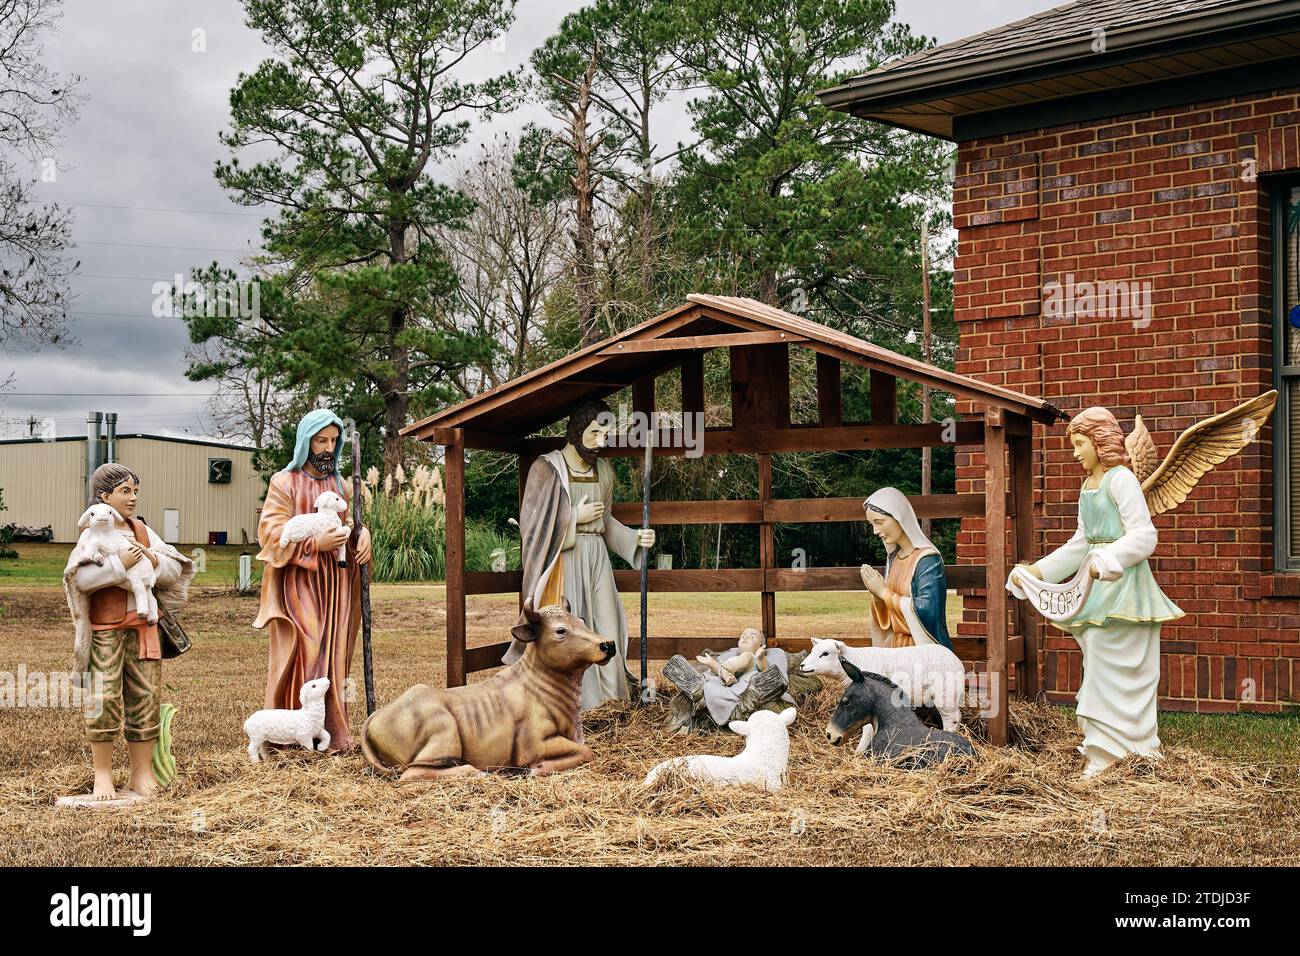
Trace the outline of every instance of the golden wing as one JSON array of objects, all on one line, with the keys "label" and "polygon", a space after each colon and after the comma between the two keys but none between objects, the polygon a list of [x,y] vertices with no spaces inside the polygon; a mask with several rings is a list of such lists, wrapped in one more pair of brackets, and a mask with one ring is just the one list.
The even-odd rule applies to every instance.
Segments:
[{"label": "golden wing", "polygon": [[1130,459],[1130,468],[1141,483],[1155,472],[1158,459],[1157,449],[1140,415],[1137,414],[1133,430],[1125,439],[1125,449]]},{"label": "golden wing", "polygon": [[1205,473],[1237,453],[1254,440],[1271,415],[1278,397],[1277,390],[1270,391],[1231,410],[1193,425],[1181,434],[1160,466],[1141,483],[1149,511],[1153,517],[1172,510],[1185,501]]}]

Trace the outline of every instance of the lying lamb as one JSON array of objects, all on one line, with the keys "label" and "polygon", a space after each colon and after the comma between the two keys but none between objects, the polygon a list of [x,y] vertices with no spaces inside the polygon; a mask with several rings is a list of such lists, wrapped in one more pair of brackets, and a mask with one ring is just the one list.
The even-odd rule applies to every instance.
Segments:
[{"label": "lying lamb", "polygon": [[[847,660],[861,670],[885,676],[897,685],[916,706],[931,705],[940,713],[944,730],[952,731],[961,725],[960,707],[965,687],[965,668],[959,658],[948,648],[935,644],[891,648],[874,646],[852,647],[839,640],[820,640],[813,637],[811,650],[799,668],[805,673],[839,677],[847,685],[841,660]],[[874,728],[866,725],[857,750],[863,753],[870,744]]]},{"label": "lying lamb", "polygon": [[[74,572],[82,564],[92,563],[102,566],[109,555],[118,555],[129,548],[135,538],[116,529],[115,522],[122,519],[116,508],[100,502],[89,507],[77,522],[82,532],[70,556],[65,574],[65,591],[76,629],[76,643],[79,661],[87,655],[90,641],[89,596],[76,587]],[[156,572],[151,560],[141,559],[125,571],[138,613],[144,613],[149,624],[156,624],[159,618],[158,604],[153,592],[156,581]]]},{"label": "lying lamb", "polygon": [[732,731],[746,738],[745,747],[739,755],[732,757],[712,755],[693,755],[675,758],[662,762],[651,770],[644,781],[644,786],[651,786],[671,769],[700,782],[718,786],[753,784],[773,793],[784,786],[789,753],[789,729],[796,717],[796,710],[792,706],[778,714],[762,709],[744,721],[732,721],[728,725]]},{"label": "lying lamb", "polygon": [[[346,502],[337,492],[327,491],[319,495],[314,502],[315,512],[293,516],[284,524],[279,543],[282,548],[290,544],[314,538],[319,534],[344,526],[340,515],[349,508]],[[346,544],[336,550],[339,565],[346,565]]]},{"label": "lying lamb", "polygon": [[304,748],[326,752],[331,740],[329,732],[324,729],[325,713],[325,696],[330,684],[329,678],[319,678],[303,684],[299,696],[301,706],[300,710],[265,709],[256,712],[247,719],[243,729],[249,737],[248,751],[252,763],[258,763],[267,753],[265,745],[269,743],[284,744],[297,743]]}]

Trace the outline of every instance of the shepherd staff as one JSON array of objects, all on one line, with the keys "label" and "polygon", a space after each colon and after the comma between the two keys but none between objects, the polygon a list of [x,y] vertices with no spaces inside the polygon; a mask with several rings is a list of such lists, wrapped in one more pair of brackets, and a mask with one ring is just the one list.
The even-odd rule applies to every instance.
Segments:
[{"label": "shepherd staff", "polygon": [[[372,623],[370,589],[370,563],[363,563],[360,569],[360,590],[361,628],[363,647],[363,672],[366,697],[367,715],[373,714],[375,707],[372,640]],[[361,458],[359,432],[354,425],[350,437],[353,459],[352,498],[355,514],[352,531],[352,548],[356,550],[363,528],[363,515],[364,503],[360,465]]]}]

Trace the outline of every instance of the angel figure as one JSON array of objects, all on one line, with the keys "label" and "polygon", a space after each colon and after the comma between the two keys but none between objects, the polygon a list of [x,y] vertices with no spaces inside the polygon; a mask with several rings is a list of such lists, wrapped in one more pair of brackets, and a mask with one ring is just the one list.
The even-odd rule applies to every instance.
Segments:
[{"label": "angel figure", "polygon": [[1106,408],[1090,407],[1073,418],[1066,431],[1075,457],[1087,474],[1080,493],[1077,531],[1067,543],[1033,564],[1016,566],[1006,585],[1015,597],[1029,600],[1051,622],[1075,637],[1083,654],[1083,675],[1077,698],[1077,720],[1084,737],[1079,750],[1087,759],[1084,777],[1091,777],[1131,752],[1158,759],[1157,702],[1161,626],[1185,615],[1157,586],[1147,560],[1157,545],[1157,534],[1151,519],[1182,504],[1203,475],[1250,443],[1271,414],[1278,393],[1271,391],[1226,413],[1202,421],[1183,432],[1158,468],[1156,448],[1139,415],[1127,440],[1114,416]]}]

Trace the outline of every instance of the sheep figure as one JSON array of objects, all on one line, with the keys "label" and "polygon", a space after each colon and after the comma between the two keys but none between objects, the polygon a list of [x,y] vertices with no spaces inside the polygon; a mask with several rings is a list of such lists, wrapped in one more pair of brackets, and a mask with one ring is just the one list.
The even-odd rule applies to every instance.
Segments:
[{"label": "sheep figure", "polygon": [[789,729],[796,717],[796,708],[790,707],[778,714],[760,709],[745,721],[732,721],[728,725],[732,731],[746,738],[745,746],[740,754],[732,757],[713,755],[694,755],[672,758],[655,766],[646,777],[643,786],[652,786],[670,768],[703,783],[717,786],[756,785],[770,792],[779,791],[784,786],[789,754]]},{"label": "sheep figure", "polygon": [[[897,685],[915,706],[932,705],[939,712],[944,731],[953,731],[961,726],[960,705],[965,693],[965,666],[953,652],[940,644],[925,644],[905,647],[849,646],[842,641],[812,638],[812,647],[799,668],[804,673],[839,677],[844,685],[849,684],[840,661],[847,661],[860,670],[885,676]],[[856,751],[862,753],[868,749],[875,728],[867,723]]]},{"label": "sheep figure", "polygon": [[252,763],[257,763],[268,755],[265,744],[298,744],[306,749],[324,752],[328,749],[331,739],[329,732],[324,729],[325,715],[325,696],[330,684],[329,678],[319,678],[303,684],[299,695],[301,707],[297,710],[266,709],[255,712],[244,722],[244,730],[249,738],[248,752]]},{"label": "sheep figure", "polygon": [[[88,507],[77,523],[82,532],[68,562],[68,570],[73,571],[82,564],[91,563],[102,566],[109,555],[118,555],[127,550],[135,538],[116,530],[114,522],[122,520],[116,509],[107,504],[100,503]],[[143,558],[126,570],[127,583],[132,592],[137,612],[145,616],[149,624],[156,624],[159,619],[158,603],[152,590],[156,583],[156,571],[151,561]],[[78,645],[89,646],[89,597],[75,587],[75,580],[65,572],[65,588],[76,626]]]},{"label": "sheep figure", "polygon": [[[347,503],[337,492],[327,491],[319,495],[314,502],[315,512],[293,516],[284,525],[279,543],[282,548],[290,544],[314,538],[320,534],[343,526],[341,514],[349,509]],[[337,548],[337,558],[340,566],[346,565],[346,544]]]}]

